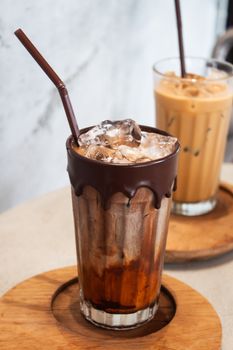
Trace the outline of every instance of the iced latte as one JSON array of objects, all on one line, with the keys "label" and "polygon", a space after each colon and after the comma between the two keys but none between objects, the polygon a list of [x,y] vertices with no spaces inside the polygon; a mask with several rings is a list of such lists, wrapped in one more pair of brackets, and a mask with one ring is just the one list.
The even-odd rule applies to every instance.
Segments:
[{"label": "iced latte", "polygon": [[172,192],[176,178],[177,156],[179,145],[176,139],[154,128],[144,127],[140,128],[132,119],[116,122],[106,121],[95,127],[83,130],[79,140],[79,146],[75,145],[70,137],[67,142],[68,156],[68,170],[71,182],[80,284],[81,288],[81,311],[85,318],[99,326],[116,329],[125,329],[135,327],[151,319],[157,311],[160,288]]},{"label": "iced latte", "polygon": [[[176,72],[175,59],[160,62],[154,66],[155,81],[156,121],[156,125],[160,128],[176,136],[179,140],[181,144],[181,150],[179,159],[178,174],[178,183],[177,190],[174,196],[174,212],[179,214],[190,215],[196,215],[203,214],[211,210],[215,206],[216,200],[216,194],[218,187],[220,170],[224,154],[227,133],[232,107],[232,66],[229,64],[219,63],[215,61],[207,61],[200,59],[187,59],[187,64],[189,71],[197,74],[187,74],[185,78],[180,78]],[[170,64],[170,72],[168,67]]]}]

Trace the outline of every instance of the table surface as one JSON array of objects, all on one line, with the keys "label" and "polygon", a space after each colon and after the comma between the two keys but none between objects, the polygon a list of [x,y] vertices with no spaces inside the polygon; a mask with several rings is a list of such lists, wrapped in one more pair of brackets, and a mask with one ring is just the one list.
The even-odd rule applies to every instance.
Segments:
[{"label": "table surface", "polygon": [[[0,295],[21,281],[34,275],[42,272],[57,268],[76,264],[76,257],[70,193],[70,188],[64,188],[22,204],[12,209],[5,212],[0,215]],[[165,272],[170,275],[177,278],[193,287],[205,296],[214,307],[222,320],[223,334],[222,350],[233,350],[233,251],[220,257],[204,262],[197,262],[178,265],[173,264],[165,265]],[[222,170],[221,179],[228,182],[233,183],[233,164],[224,164]]]}]

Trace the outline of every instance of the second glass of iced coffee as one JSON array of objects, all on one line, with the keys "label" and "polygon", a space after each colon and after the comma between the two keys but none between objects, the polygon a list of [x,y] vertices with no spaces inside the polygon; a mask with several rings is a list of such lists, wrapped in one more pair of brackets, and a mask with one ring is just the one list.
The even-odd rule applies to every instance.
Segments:
[{"label": "second glass of iced coffee", "polygon": [[181,146],[179,161],[177,190],[174,196],[173,213],[192,216],[204,214],[212,210],[216,204],[216,194],[218,189],[220,172],[226,141],[227,134],[232,108],[233,84],[233,66],[229,63],[199,58],[189,58],[185,57],[187,75],[180,77],[180,58],[170,58],[159,61],[153,66],[154,82],[154,93],[156,105],[156,126],[174,135],[179,139]]},{"label": "second glass of iced coffee", "polygon": [[175,185],[179,145],[176,139],[157,129],[148,127],[140,127],[130,119],[116,122],[105,121],[95,127],[81,130],[81,135],[78,140],[78,147],[71,136],[67,141],[68,163],[68,171],[71,183],[78,263],[80,288],[80,302],[81,312],[86,319],[101,327],[115,329],[126,329],[136,327],[150,320],[154,315],[157,309],[161,283],[161,278],[165,249],[172,192]]}]

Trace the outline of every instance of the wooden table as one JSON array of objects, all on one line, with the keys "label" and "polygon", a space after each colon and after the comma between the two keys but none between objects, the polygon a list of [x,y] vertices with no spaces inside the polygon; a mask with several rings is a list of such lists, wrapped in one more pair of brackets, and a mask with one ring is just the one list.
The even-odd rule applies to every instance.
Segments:
[{"label": "wooden table", "polygon": [[[75,246],[70,194],[69,187],[48,194],[23,204],[1,214],[0,217],[0,294],[2,294],[10,288],[21,281],[36,274],[56,268],[76,264]],[[205,296],[210,301],[221,318],[223,329],[223,337],[222,350],[229,350],[233,349],[233,253],[229,253],[221,257],[206,262],[192,263],[181,265],[169,265],[165,266],[165,272],[187,283]],[[222,180],[233,183],[233,164],[224,164],[222,172]]]}]

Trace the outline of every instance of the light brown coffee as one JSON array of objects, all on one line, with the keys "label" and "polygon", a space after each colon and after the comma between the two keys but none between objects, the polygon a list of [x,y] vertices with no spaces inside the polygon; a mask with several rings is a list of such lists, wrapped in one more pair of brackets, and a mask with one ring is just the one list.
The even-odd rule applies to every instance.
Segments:
[{"label": "light brown coffee", "polygon": [[222,82],[209,81],[201,77],[193,76],[194,80],[184,81],[180,78],[175,79],[167,77],[161,80],[154,93],[156,102],[156,125],[161,129],[165,130],[178,138],[181,145],[181,150],[179,158],[177,191],[174,195],[175,202],[197,202],[207,200],[215,195],[218,187],[220,170],[225,148],[226,138],[232,106],[232,94],[224,81]]}]

